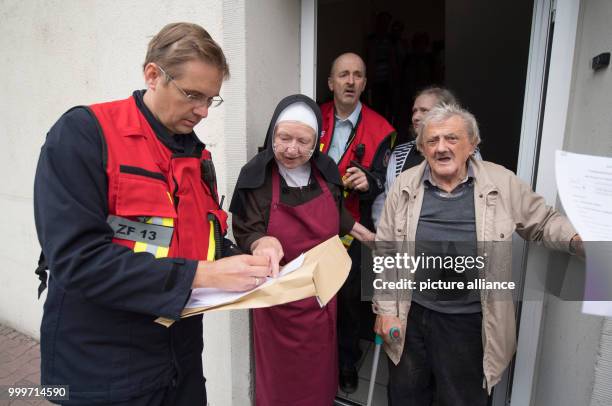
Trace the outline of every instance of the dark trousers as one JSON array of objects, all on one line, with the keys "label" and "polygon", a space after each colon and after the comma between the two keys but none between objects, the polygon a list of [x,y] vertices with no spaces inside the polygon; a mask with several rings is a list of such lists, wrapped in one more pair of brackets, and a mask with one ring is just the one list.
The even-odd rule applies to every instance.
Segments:
[{"label": "dark trousers", "polygon": [[[162,388],[143,396],[126,401],[109,404],[113,406],[207,406],[207,397],[205,385],[206,380],[203,375],[200,361],[200,367],[194,367],[189,371],[178,375],[168,387]],[[84,403],[83,405],[107,404],[107,403],[92,402],[90,403]]]},{"label": "dark trousers", "polygon": [[432,311],[413,302],[409,314],[404,347],[401,359],[397,366],[389,361],[389,377],[388,394],[389,406],[487,406],[489,396],[483,386],[484,373],[482,364],[483,354],[481,330],[482,326],[482,313],[470,314],[448,314]]},{"label": "dark trousers", "polygon": [[352,261],[352,265],[347,280],[338,293],[338,304],[337,329],[339,350],[338,356],[340,368],[356,366],[361,356],[361,351],[359,347],[360,331],[361,324],[360,320],[361,264],[361,245],[359,241],[354,240],[349,248],[348,253]]}]

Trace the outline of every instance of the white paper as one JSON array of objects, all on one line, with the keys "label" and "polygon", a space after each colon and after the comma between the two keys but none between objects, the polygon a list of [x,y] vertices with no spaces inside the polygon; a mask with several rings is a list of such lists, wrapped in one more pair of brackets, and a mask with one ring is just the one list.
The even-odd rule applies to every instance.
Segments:
[{"label": "white paper", "polygon": [[[252,291],[238,292],[231,292],[214,288],[197,288],[192,290],[190,298],[185,308],[195,308],[215,306],[235,301],[244,296]],[[278,278],[274,278],[268,277],[264,283],[253,289],[259,289],[264,286],[274,283],[280,278],[300,268],[303,264],[305,258],[305,254],[302,254],[281,268]]]},{"label": "white paper", "polygon": [[[563,151],[556,151],[556,177],[560,200],[568,217],[584,241],[590,241],[585,244],[586,254],[586,271],[585,298],[612,298],[612,251],[610,241],[612,241],[612,158],[571,153]],[[583,301],[583,312],[597,315],[612,316],[612,301]]]}]

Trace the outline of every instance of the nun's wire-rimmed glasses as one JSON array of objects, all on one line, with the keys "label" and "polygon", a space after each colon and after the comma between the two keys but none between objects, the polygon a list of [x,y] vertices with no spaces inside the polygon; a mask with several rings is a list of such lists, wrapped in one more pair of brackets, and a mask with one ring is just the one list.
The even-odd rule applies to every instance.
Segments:
[{"label": "nun's wire-rimmed glasses", "polygon": [[276,140],[273,144],[273,148],[275,152],[282,153],[286,153],[289,148],[293,148],[297,151],[299,155],[304,156],[310,157],[314,152],[314,148],[310,148],[305,146],[296,145],[293,141]]},{"label": "nun's wire-rimmed glasses", "polygon": [[156,65],[160,71],[167,79],[167,81],[172,83],[185,97],[191,103],[197,107],[206,106],[207,108],[220,106],[224,101],[222,97],[218,95],[217,96],[209,97],[205,95],[197,95],[191,94],[186,91],[176,84],[175,79],[167,73],[165,71],[160,65]]}]

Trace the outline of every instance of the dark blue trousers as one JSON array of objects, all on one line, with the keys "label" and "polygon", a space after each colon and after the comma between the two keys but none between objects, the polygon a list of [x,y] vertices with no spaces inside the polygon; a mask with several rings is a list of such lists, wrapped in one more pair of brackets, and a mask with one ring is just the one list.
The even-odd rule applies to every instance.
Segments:
[{"label": "dark blue trousers", "polygon": [[181,373],[174,379],[170,386],[151,392],[146,395],[123,402],[106,403],[94,402],[83,403],[83,406],[88,405],[129,406],[207,406],[207,397],[205,385],[206,380],[203,376],[201,362],[200,367],[193,368],[186,373]]},{"label": "dark blue trousers", "polygon": [[170,386],[137,399],[131,399],[130,401],[112,406],[192,406],[207,406],[207,396],[205,386],[205,379],[203,376],[201,366],[200,369],[193,370],[178,376]]}]

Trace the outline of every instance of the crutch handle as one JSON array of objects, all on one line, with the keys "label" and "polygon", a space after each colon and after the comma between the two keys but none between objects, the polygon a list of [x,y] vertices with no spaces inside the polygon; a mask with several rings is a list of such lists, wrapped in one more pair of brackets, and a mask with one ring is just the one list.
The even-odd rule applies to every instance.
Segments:
[{"label": "crutch handle", "polygon": [[397,327],[392,327],[389,332],[389,337],[390,335],[391,340],[396,341],[400,339],[400,329]]},{"label": "crutch handle", "polygon": [[[392,327],[389,332],[389,337],[392,341],[396,341],[399,340],[400,336],[400,329],[397,327]],[[375,345],[382,345],[384,341],[382,337],[376,333],[374,343],[375,341]]]}]

